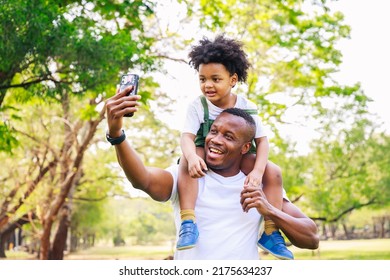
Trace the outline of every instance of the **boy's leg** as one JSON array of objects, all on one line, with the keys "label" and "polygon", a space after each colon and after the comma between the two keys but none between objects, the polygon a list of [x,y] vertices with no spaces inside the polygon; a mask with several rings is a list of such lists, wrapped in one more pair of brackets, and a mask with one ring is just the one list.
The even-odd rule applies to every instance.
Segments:
[{"label": "boy's leg", "polygon": [[[188,165],[187,161],[185,157],[181,157],[179,165],[178,186],[179,201],[180,205],[182,222],[184,220],[193,220],[195,223],[195,212],[194,212],[196,200],[198,192],[197,185],[197,180],[191,177],[188,172]],[[183,210],[189,212],[188,214],[182,214]]]},{"label": "boy's leg", "polygon": [[[191,177],[188,172],[188,163],[186,159],[182,157],[179,164],[178,188],[180,208],[181,222],[181,226],[179,234],[179,239],[176,246],[178,250],[190,249],[194,247],[197,241],[199,235],[196,223],[195,209],[195,205],[198,193],[198,184],[197,180]],[[204,156],[204,148],[197,148],[197,155]]]},{"label": "boy's leg", "polygon": [[[268,161],[263,177],[263,191],[267,198],[268,202],[276,208],[282,211],[283,197],[283,187],[281,171],[279,167],[272,162]],[[269,217],[264,217],[265,222],[265,233],[270,234],[274,231],[279,229],[276,226]]]},{"label": "boy's leg", "polygon": [[[280,233],[279,229],[269,217],[265,216],[264,219],[264,231],[258,242],[258,246],[267,251],[276,257],[282,259],[293,259],[293,255],[287,248],[284,240]],[[283,197],[283,187],[281,169],[275,164],[269,161],[268,162],[263,177],[263,190],[269,203],[282,211]],[[253,170],[256,154],[245,154],[241,163],[241,170],[246,174]]]},{"label": "boy's leg", "polygon": [[[264,231],[258,242],[258,246],[267,251],[276,257],[280,259],[293,259],[294,257],[291,251],[287,250],[286,244],[283,238],[280,233],[279,229],[272,220],[268,217],[264,217],[265,222],[264,225]],[[263,177],[263,190],[270,204],[282,211],[283,199],[283,187],[282,176],[280,167],[273,163],[268,161]]]}]

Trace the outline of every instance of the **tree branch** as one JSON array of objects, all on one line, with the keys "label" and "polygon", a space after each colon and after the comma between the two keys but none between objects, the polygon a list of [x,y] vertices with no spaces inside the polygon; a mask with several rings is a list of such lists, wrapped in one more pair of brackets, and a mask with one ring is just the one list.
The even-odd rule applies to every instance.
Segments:
[{"label": "tree branch", "polygon": [[313,220],[328,222],[335,222],[342,218],[345,215],[353,211],[354,210],[359,209],[366,206],[371,205],[376,203],[376,198],[372,198],[372,199],[365,203],[363,203],[351,206],[351,207],[343,211],[338,215],[335,217],[331,219],[330,219],[326,217],[311,217],[312,221]]}]

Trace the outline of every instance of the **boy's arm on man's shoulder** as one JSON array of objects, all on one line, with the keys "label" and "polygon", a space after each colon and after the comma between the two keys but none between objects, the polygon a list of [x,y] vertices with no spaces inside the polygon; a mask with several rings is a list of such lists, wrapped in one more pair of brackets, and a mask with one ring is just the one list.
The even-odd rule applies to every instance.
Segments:
[{"label": "boy's arm on man's shoulder", "polygon": [[256,159],[254,169],[263,174],[266,167],[268,161],[269,147],[268,139],[265,135],[264,137],[257,138],[255,139],[256,147]]},{"label": "boy's arm on man's shoulder", "polygon": [[182,133],[180,141],[181,149],[183,154],[186,159],[191,155],[196,154],[196,146],[194,142],[196,135],[189,133]]}]

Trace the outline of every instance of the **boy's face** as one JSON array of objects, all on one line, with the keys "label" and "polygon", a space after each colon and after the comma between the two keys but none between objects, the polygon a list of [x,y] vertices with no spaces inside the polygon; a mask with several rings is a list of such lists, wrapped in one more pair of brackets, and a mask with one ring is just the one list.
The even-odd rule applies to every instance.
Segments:
[{"label": "boy's face", "polygon": [[231,90],[233,86],[237,83],[237,74],[231,75],[222,63],[209,63],[207,64],[201,64],[199,67],[199,78],[200,88],[205,97],[216,106],[225,109],[230,107],[234,107],[236,99],[231,97]]}]

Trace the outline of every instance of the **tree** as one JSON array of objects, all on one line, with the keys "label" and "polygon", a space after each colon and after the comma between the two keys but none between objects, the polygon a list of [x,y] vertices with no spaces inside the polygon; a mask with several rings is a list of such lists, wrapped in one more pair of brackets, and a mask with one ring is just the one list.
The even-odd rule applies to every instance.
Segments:
[{"label": "tree", "polygon": [[[100,123],[104,117],[104,108],[96,109],[106,95],[116,92],[114,80],[118,80],[120,72],[137,67],[142,71],[153,69],[155,58],[149,56],[149,49],[153,42],[152,38],[143,35],[143,18],[153,14],[148,2],[136,1],[123,5],[109,2],[107,6],[100,3],[71,1],[57,2],[35,0],[37,1],[7,1],[0,7],[2,38],[1,54],[0,81],[2,116],[6,121],[0,124],[5,131],[15,131],[14,122],[24,117],[15,110],[20,110],[20,103],[35,102],[39,99],[49,103],[54,108],[59,103],[59,120],[62,125],[56,127],[57,135],[52,135],[48,130],[40,137],[20,131],[18,132],[41,144],[35,151],[43,151],[35,156],[38,163],[37,179],[27,191],[27,196],[9,212],[10,203],[7,198],[1,219],[9,223],[9,214],[13,215],[24,203],[24,199],[28,197],[49,173],[58,182],[58,192],[47,191],[47,210],[38,217],[42,221],[41,248],[41,259],[50,258],[50,237],[53,224],[69,194],[80,178],[84,155]],[[13,133],[7,146],[0,147],[4,151],[10,151],[16,139]],[[43,129],[51,123],[43,120]],[[65,238],[54,238],[62,243]],[[53,248],[64,247],[53,244]],[[71,107],[76,104],[84,106]]]},{"label": "tree", "polygon": [[324,221],[328,223],[337,222],[353,211],[367,206],[379,208],[389,205],[390,197],[389,178],[388,169],[390,164],[389,157],[389,137],[384,134],[380,134],[374,130],[367,120],[356,121],[354,126],[350,129],[341,131],[338,135],[327,140],[316,141],[313,146],[313,153],[308,156],[308,160],[312,165],[310,177],[308,184],[308,197],[313,218],[317,220]]},{"label": "tree", "polygon": [[10,106],[4,105],[6,95],[11,93],[13,89],[29,89],[20,97],[25,100],[32,96],[39,96],[43,98],[54,98],[60,101],[64,93],[84,96],[87,91],[94,92],[95,96],[107,91],[112,92],[112,81],[118,79],[118,73],[139,66],[142,70],[151,69],[154,59],[149,56],[149,49],[154,40],[150,37],[144,36],[142,18],[153,14],[149,2],[132,1],[125,5],[98,1],[85,3],[81,1],[44,1],[40,0],[26,1],[13,0],[3,1],[0,10],[0,31],[1,36],[0,55],[0,106],[5,116],[0,124],[3,138],[8,140],[1,146],[1,150],[10,151],[15,145],[16,140],[12,133],[12,128],[7,123],[10,116],[5,115]]}]

